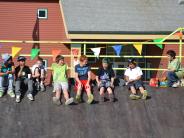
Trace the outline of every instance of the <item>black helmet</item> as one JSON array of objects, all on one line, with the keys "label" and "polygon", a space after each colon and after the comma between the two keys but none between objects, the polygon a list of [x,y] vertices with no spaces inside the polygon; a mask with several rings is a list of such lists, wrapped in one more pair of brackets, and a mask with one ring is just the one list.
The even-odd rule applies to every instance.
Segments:
[{"label": "black helmet", "polygon": [[136,65],[137,64],[135,59],[134,58],[130,58],[129,60],[128,58],[128,64],[132,64]]},{"label": "black helmet", "polygon": [[19,56],[17,59],[17,61],[25,61],[27,59],[23,56]]}]

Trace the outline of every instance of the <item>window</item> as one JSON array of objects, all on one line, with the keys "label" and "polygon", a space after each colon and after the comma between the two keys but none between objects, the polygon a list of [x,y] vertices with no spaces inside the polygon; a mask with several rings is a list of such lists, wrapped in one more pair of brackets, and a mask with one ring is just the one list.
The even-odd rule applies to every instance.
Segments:
[{"label": "window", "polygon": [[[93,50],[92,52],[91,48],[95,48],[98,46],[95,44],[86,44],[86,55],[94,55]],[[97,58],[95,57],[88,57],[88,63],[91,64],[96,63]],[[81,52],[83,55],[84,53],[83,49],[84,50],[82,47]]]},{"label": "window", "polygon": [[39,19],[47,19],[48,17],[48,10],[46,9],[38,9],[38,13],[37,14]]}]

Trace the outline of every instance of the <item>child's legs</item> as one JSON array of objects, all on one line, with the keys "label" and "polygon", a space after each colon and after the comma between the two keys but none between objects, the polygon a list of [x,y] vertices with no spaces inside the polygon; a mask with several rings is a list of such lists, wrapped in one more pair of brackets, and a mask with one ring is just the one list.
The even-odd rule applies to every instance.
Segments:
[{"label": "child's legs", "polygon": [[69,99],[68,86],[68,82],[62,82],[61,84],[64,96],[65,100],[67,101]]},{"label": "child's legs", "polygon": [[109,81],[108,80],[105,84],[105,86],[107,89],[108,94],[112,94],[113,92],[111,86],[111,82]]},{"label": "child's legs", "polygon": [[105,91],[105,87],[101,87],[100,90],[100,95],[103,96],[104,96]]},{"label": "child's legs", "polygon": [[11,77],[9,78],[8,91],[9,92],[13,92],[13,83],[14,79],[15,78]]},{"label": "child's legs", "polygon": [[77,81],[76,83],[77,93],[77,95],[81,95],[81,93],[83,88],[82,81],[80,85]]},{"label": "child's legs", "polygon": [[60,99],[61,95],[61,89],[62,87],[60,83],[54,83],[54,87],[56,92],[55,97],[58,99]]},{"label": "child's legs", "polygon": [[139,89],[142,95],[144,93],[145,89],[143,87],[139,87]]},{"label": "child's legs", "polygon": [[4,91],[3,84],[2,86],[3,82],[3,77],[0,76],[0,92],[3,92]]},{"label": "child's legs", "polygon": [[143,83],[141,80],[139,80],[135,82],[135,86],[137,90],[138,88],[143,95],[145,88],[144,90]]},{"label": "child's legs", "polygon": [[86,86],[87,82],[87,80],[82,81],[82,84],[86,92],[88,97],[91,96],[92,92],[91,94],[91,86],[89,85],[90,86]]},{"label": "child's legs", "polygon": [[132,86],[134,85],[130,86],[131,93],[136,94],[136,90],[134,86]]},{"label": "child's legs", "polygon": [[107,91],[109,95],[114,93],[113,92],[113,91],[111,87],[109,87],[108,86]]}]

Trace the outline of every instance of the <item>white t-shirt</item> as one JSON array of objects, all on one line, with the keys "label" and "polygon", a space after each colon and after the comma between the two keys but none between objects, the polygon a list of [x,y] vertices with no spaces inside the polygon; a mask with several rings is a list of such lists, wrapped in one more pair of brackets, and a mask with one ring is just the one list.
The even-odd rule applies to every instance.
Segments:
[{"label": "white t-shirt", "polygon": [[124,75],[129,77],[129,81],[130,80],[138,79],[136,78],[143,75],[142,71],[140,67],[136,67],[133,69],[127,68]]}]

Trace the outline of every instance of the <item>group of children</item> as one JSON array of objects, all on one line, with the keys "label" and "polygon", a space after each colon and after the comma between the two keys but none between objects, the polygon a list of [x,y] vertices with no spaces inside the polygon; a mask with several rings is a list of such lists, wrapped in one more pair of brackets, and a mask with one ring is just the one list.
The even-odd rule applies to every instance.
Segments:
[{"label": "group of children", "polygon": [[[45,87],[44,83],[46,76],[46,70],[43,64],[43,60],[39,57],[35,65],[30,69],[30,67],[26,66],[26,58],[20,55],[17,60],[19,65],[15,68],[12,58],[9,54],[3,54],[2,58],[3,62],[0,68],[0,97],[3,97],[5,90],[12,98],[16,96],[16,101],[18,104],[21,100],[22,90],[22,86],[25,85],[28,87],[27,94],[28,99],[32,101],[34,100],[33,93],[35,90],[40,91],[38,90],[45,91]],[[74,102],[74,98],[69,96],[69,88],[67,71],[68,69],[63,56],[59,55],[56,58],[55,63],[53,63],[51,67],[54,85],[54,89],[55,95],[53,98],[53,103],[57,105],[61,105],[61,96],[63,92],[65,100],[65,105],[69,105]],[[79,64],[75,65],[75,82],[76,96],[75,98],[78,103],[82,102],[81,96],[83,91],[86,92],[88,98],[86,103],[90,104],[94,101],[94,97],[92,92],[91,83],[91,75],[92,75],[90,66],[88,64],[88,60],[86,56],[82,55],[79,60]],[[114,102],[115,97],[114,96],[114,91],[113,93],[114,87],[115,74],[110,64],[109,58],[104,58],[102,61],[102,66],[98,69],[96,77],[96,81],[98,86],[100,95],[99,102],[102,103],[105,101],[105,92],[107,92],[109,97],[109,102]],[[131,91],[130,98],[134,100],[142,98],[142,99],[146,99],[148,94],[143,85],[141,78],[143,74],[141,70],[137,65],[135,59],[130,59],[128,62],[128,66],[125,72],[125,78],[128,87]],[[138,88],[143,96],[137,95],[137,90]],[[13,87],[14,79],[15,81],[15,94]]]}]

